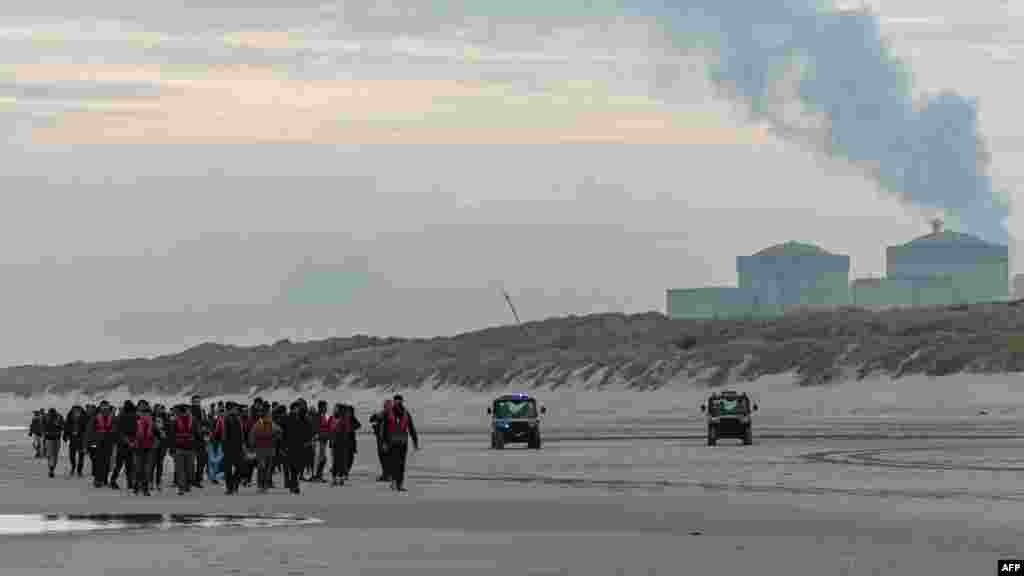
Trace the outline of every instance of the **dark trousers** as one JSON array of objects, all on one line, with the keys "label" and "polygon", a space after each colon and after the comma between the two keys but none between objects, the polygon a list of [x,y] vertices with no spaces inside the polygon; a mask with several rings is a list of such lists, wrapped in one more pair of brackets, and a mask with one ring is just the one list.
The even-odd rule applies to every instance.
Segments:
[{"label": "dark trousers", "polygon": [[152,466],[154,457],[156,450],[151,448],[135,448],[134,473],[134,486],[136,491],[140,491],[148,492],[150,488]]},{"label": "dark trousers", "polygon": [[222,461],[225,485],[227,490],[232,491],[236,491],[241,479],[241,466],[244,460],[241,448],[231,448],[225,447],[223,459]]},{"label": "dark trousers", "polygon": [[315,468],[316,458],[315,445],[304,448],[304,467],[307,477],[312,478],[315,473]]},{"label": "dark trousers", "polygon": [[150,482],[159,488],[161,486],[164,474],[164,462],[167,452],[167,448],[163,446],[154,449],[150,471]]},{"label": "dark trousers", "polygon": [[399,488],[403,487],[405,475],[406,462],[408,451],[408,444],[403,443],[391,444],[388,454],[390,465],[389,475],[390,479],[394,481]]},{"label": "dark trousers", "polygon": [[110,464],[113,448],[109,441],[100,441],[96,446],[94,453],[93,468],[94,483],[98,485],[105,485],[108,481],[108,476],[110,468]]},{"label": "dark trousers", "polygon": [[189,449],[176,448],[174,456],[174,470],[175,482],[178,486],[179,492],[189,492],[195,476],[194,470],[195,458],[194,453]]},{"label": "dark trousers", "polygon": [[335,439],[332,450],[332,467],[331,472],[333,477],[337,478],[348,475],[349,470],[347,463],[351,457],[351,446],[349,442],[345,440]]},{"label": "dark trousers", "polygon": [[357,441],[354,437],[348,441],[349,449],[345,463],[345,475],[348,476],[349,475],[354,464],[354,460],[357,453]]},{"label": "dark trousers", "polygon": [[78,476],[82,476],[84,463],[84,452],[83,441],[81,437],[70,439],[69,446],[70,472]]},{"label": "dark trousers", "polygon": [[299,480],[307,461],[307,456],[305,447],[290,450],[285,463],[286,486],[293,491],[299,490]]},{"label": "dark trousers", "polygon": [[246,459],[242,465],[243,472],[242,476],[246,484],[251,484],[259,465],[258,459]]},{"label": "dark trousers", "polygon": [[96,444],[89,444],[86,448],[86,452],[88,456],[90,464],[90,476],[95,478],[97,473],[98,448]]},{"label": "dark trousers", "polygon": [[273,470],[273,461],[274,457],[268,455],[266,456],[261,456],[258,460],[258,487],[261,489],[270,489]]},{"label": "dark trousers", "polygon": [[197,448],[195,452],[195,471],[193,483],[197,485],[201,484],[208,462],[208,455],[205,441],[198,441],[196,444]]},{"label": "dark trousers", "polygon": [[126,445],[120,443],[116,450],[116,457],[114,467],[110,477],[110,483],[115,484],[123,466],[125,473],[126,482],[131,486],[134,480],[134,451]]},{"label": "dark trousers", "polygon": [[388,453],[385,451],[383,441],[379,436],[377,439],[377,448],[378,456],[381,467],[381,476],[386,480],[390,479],[390,461]]}]

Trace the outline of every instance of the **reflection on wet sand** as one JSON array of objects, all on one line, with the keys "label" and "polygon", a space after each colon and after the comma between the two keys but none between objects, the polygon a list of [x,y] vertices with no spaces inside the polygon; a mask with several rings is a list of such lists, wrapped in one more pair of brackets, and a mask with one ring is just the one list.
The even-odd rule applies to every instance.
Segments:
[{"label": "reflection on wet sand", "polygon": [[99,531],[116,531],[146,529],[166,529],[182,527],[213,528],[265,528],[321,524],[320,519],[285,514],[253,515],[197,514],[22,514],[18,515],[0,515],[0,535],[23,535]]}]

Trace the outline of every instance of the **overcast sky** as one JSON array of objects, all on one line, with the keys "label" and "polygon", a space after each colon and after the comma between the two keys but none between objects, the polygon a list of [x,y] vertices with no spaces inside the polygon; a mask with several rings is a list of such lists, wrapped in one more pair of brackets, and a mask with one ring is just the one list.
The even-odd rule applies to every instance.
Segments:
[{"label": "overcast sky", "polygon": [[[736,284],[735,257],[786,240],[808,241],[853,257],[853,276],[878,275],[884,271],[884,247],[927,232],[926,214],[900,204],[849,166],[777,139],[763,126],[748,125],[736,106],[716,98],[699,60],[671,53],[656,20],[611,1],[419,1],[211,0],[179,2],[35,0],[7,5],[0,29],[0,127],[7,136],[0,173],[5,200],[0,231],[0,364],[52,363],[168,353],[205,341],[248,344],[359,333],[400,336],[447,335],[511,321],[500,288],[508,289],[523,319],[594,312],[664,310],[665,288]],[[874,0],[895,50],[911,64],[920,91],[950,88],[980,100],[982,128],[989,141],[996,184],[1015,194],[1024,178],[1017,78],[1024,49],[1024,13],[1016,3]],[[670,96],[655,87],[666,69],[683,71]]]}]

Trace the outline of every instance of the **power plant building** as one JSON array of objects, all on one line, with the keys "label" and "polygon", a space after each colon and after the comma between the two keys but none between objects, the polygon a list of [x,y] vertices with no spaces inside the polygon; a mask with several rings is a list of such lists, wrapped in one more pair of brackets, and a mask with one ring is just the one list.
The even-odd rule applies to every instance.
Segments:
[{"label": "power plant building", "polygon": [[751,256],[737,256],[737,268],[740,288],[754,295],[754,308],[762,314],[782,314],[791,309],[841,306],[850,304],[849,272],[850,268],[850,256],[831,254],[817,246],[794,242],[787,242],[763,250]]},{"label": "power plant building", "polygon": [[850,296],[849,279],[850,257],[829,253],[814,245],[792,242],[787,242],[763,250],[751,256],[737,256],[738,287],[714,287],[667,290],[667,303],[668,316],[675,318],[730,318],[751,316],[758,317],[781,315],[787,311],[800,308],[831,307],[849,304]]},{"label": "power plant building", "polygon": [[[815,245],[792,242],[772,246],[753,255],[737,257],[738,287],[717,287],[667,290],[667,314],[673,318],[723,318],[753,316],[757,317],[774,316],[802,308],[831,308],[849,305],[871,309],[899,307],[940,306],[1005,301],[1010,295],[1009,246],[990,243],[968,234],[942,230],[940,220],[934,220],[932,233],[886,249],[886,278],[860,278],[849,283],[850,257],[830,253]],[[1014,277],[1014,298],[1024,298],[1024,274]]]},{"label": "power plant building", "polygon": [[754,295],[737,287],[701,287],[703,288],[671,289],[667,291],[667,306],[668,314],[671,318],[684,319],[697,319],[730,318],[749,316],[754,313],[753,304],[755,300]]},{"label": "power plant building", "polygon": [[[888,247],[886,251],[886,268],[888,278],[930,286],[932,296],[913,305],[969,304],[985,302],[1004,301],[1009,297],[1009,251],[1007,246],[989,243],[970,235],[941,229],[936,221],[933,233],[913,240],[903,245]],[[949,288],[939,288],[948,284]]]}]

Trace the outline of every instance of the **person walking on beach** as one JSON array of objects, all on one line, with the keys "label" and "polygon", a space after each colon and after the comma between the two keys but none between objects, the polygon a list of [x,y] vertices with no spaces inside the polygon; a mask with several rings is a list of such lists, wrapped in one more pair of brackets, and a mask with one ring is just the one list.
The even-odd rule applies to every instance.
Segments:
[{"label": "person walking on beach", "polygon": [[339,403],[334,405],[334,410],[331,419],[331,436],[329,444],[332,453],[331,464],[331,485],[344,485],[344,473],[343,466],[345,459],[345,450],[348,444],[343,441],[349,423],[345,418],[342,404]]},{"label": "person walking on beach", "polygon": [[381,473],[376,480],[380,482],[390,481],[388,459],[386,450],[384,444],[384,426],[391,409],[392,400],[388,399],[383,402],[383,406],[381,410],[371,415],[370,421],[376,441],[377,453],[381,469]]},{"label": "person walking on beach", "polygon": [[128,490],[134,489],[134,466],[137,414],[134,404],[129,400],[125,400],[121,410],[116,419],[116,456],[114,467],[109,480],[109,487],[114,490],[120,489],[117,481],[123,466]]},{"label": "person walking on beach", "polygon": [[63,417],[59,414],[55,408],[51,407],[45,417],[43,424],[43,433],[45,440],[45,449],[47,460],[49,477],[54,479],[64,428],[64,422]]},{"label": "person walking on beach", "polygon": [[241,485],[247,488],[251,486],[257,466],[257,459],[253,444],[251,440],[251,430],[257,419],[257,408],[255,403],[251,406],[241,406],[239,409],[245,443],[244,456],[240,481]]},{"label": "person walking on beach", "polygon": [[29,435],[32,439],[34,454],[35,459],[42,458],[43,454],[43,428],[44,412],[41,410],[36,410],[33,414],[29,429]]},{"label": "person walking on beach", "polygon": [[64,441],[68,443],[69,463],[69,475],[75,475],[82,478],[84,462],[84,439],[87,427],[87,422],[84,410],[81,405],[74,405],[69,412],[65,420]]},{"label": "person walking on beach", "polygon": [[223,449],[223,470],[225,485],[225,495],[237,494],[239,484],[241,480],[241,468],[245,454],[245,438],[241,418],[238,412],[238,408],[233,401],[226,404],[227,414],[219,421],[221,422],[219,438]]},{"label": "person walking on beach", "polygon": [[290,406],[291,410],[286,421],[283,442],[286,455],[286,485],[293,494],[300,494],[299,482],[307,459],[307,451],[313,441],[312,430],[309,424],[308,415],[304,413],[300,402],[296,401]]},{"label": "person walking on beach", "polygon": [[348,479],[351,470],[353,466],[355,457],[358,452],[357,432],[361,429],[362,425],[356,414],[354,406],[347,404],[343,404],[343,412],[350,421],[348,432],[345,439],[348,443],[348,452],[346,461],[344,463],[343,473],[346,480]]},{"label": "person walking on beach", "polygon": [[286,457],[284,439],[284,433],[289,415],[286,407],[275,402],[271,412],[271,416],[275,424],[281,432],[280,436],[275,445],[275,453],[271,477],[271,489],[273,489],[273,477],[279,470],[285,479],[287,485],[287,472]]},{"label": "person walking on beach", "polygon": [[172,423],[163,404],[155,404],[153,412],[153,418],[155,438],[155,443],[151,467],[149,471],[150,485],[155,487],[157,491],[162,491],[162,484],[164,473],[164,462],[169,450],[173,448],[174,438],[172,431]]},{"label": "person walking on beach", "polygon": [[391,409],[384,427],[385,435],[384,444],[388,457],[392,489],[398,491],[405,491],[404,484],[406,464],[408,452],[408,443],[411,437],[415,450],[419,450],[418,438],[414,424],[410,414],[405,408],[402,396],[397,394],[393,399]]},{"label": "person walking on beach", "polygon": [[194,460],[195,438],[193,418],[187,405],[182,404],[177,406],[177,413],[174,423],[174,436],[175,440],[174,449],[174,465],[175,480],[178,487],[178,494],[182,495],[190,491],[195,479]]},{"label": "person walking on beach", "polygon": [[327,453],[332,434],[332,429],[334,426],[334,417],[327,413],[328,403],[324,400],[319,400],[317,408],[317,421],[316,454],[315,458],[316,462],[316,468],[313,479],[319,482],[325,482],[323,474],[328,461]]},{"label": "person walking on beach", "polygon": [[202,478],[208,462],[208,455],[206,449],[206,445],[208,434],[208,425],[205,421],[205,415],[202,409],[200,395],[193,395],[191,398],[191,417],[193,428],[194,441],[193,441],[194,461],[194,468],[193,477],[191,480],[193,487],[202,488]]},{"label": "person walking on beach", "polygon": [[361,424],[355,414],[354,408],[346,404],[337,404],[335,410],[334,429],[335,433],[332,440],[333,454],[333,462],[332,473],[336,484],[343,485],[348,479],[354,461],[354,457],[357,448],[356,433],[361,428]]},{"label": "person walking on beach", "polygon": [[103,400],[100,404],[97,414],[92,423],[90,436],[88,440],[93,449],[94,456],[93,467],[94,486],[98,488],[107,485],[110,462],[114,439],[114,430],[113,409],[107,401]]},{"label": "person walking on beach", "polygon": [[309,429],[310,441],[303,451],[303,471],[301,477],[303,481],[313,482],[314,478],[316,463],[316,442],[319,431],[319,425],[316,411],[306,403],[305,399],[299,398],[300,410]]},{"label": "person walking on beach", "polygon": [[271,417],[269,407],[261,404],[258,409],[258,420],[253,424],[250,434],[250,443],[255,451],[258,469],[257,484],[260,492],[265,492],[271,488],[271,482],[278,438],[282,433]]},{"label": "person walking on beach", "polygon": [[133,490],[136,495],[140,493],[150,496],[150,484],[152,476],[152,468],[155,449],[157,444],[156,425],[148,403],[144,400],[140,400],[138,406],[139,410],[134,441],[134,473]]},{"label": "person walking on beach", "polygon": [[95,422],[98,410],[96,406],[92,404],[87,404],[84,413],[84,422],[83,443],[86,455],[88,456],[90,464],[90,476],[95,476],[96,462],[96,447],[93,441]]}]

